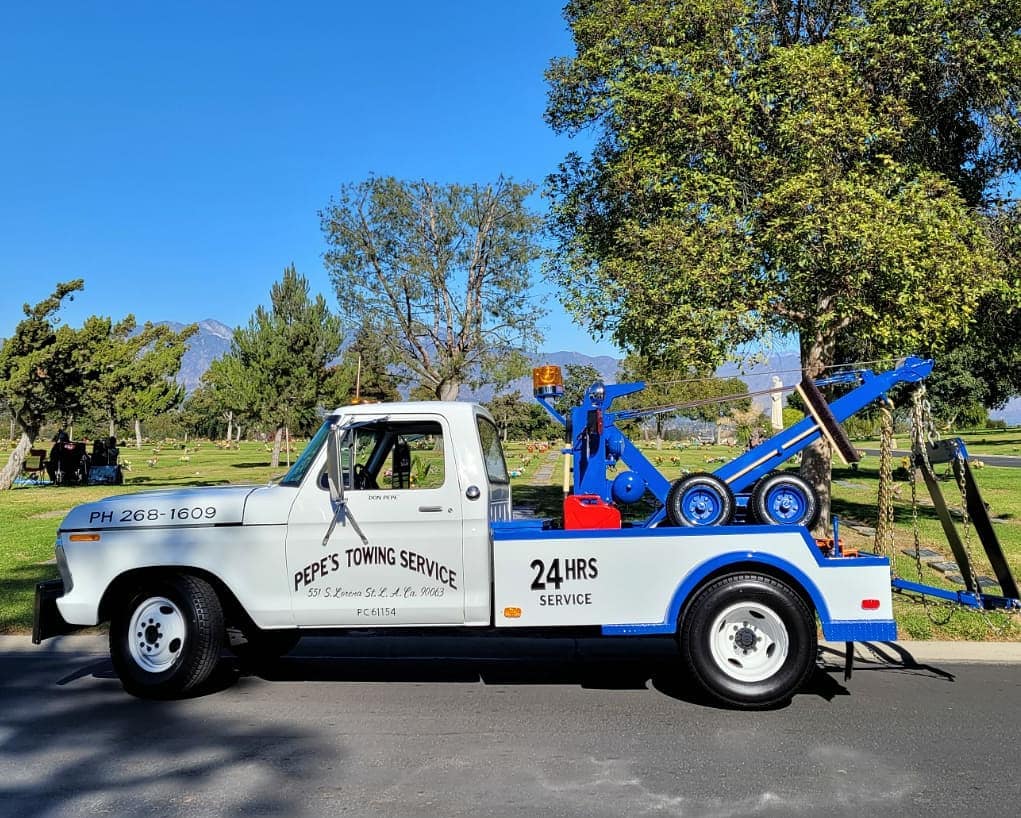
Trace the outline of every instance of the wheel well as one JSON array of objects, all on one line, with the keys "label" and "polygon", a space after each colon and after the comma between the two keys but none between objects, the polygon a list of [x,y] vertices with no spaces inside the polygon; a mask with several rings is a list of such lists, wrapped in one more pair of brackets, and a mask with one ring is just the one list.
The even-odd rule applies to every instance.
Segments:
[{"label": "wheel well", "polygon": [[754,561],[730,563],[720,567],[711,572],[698,583],[688,595],[683,604],[677,621],[678,633],[680,632],[680,625],[687,614],[693,601],[703,589],[722,577],[734,574],[755,573],[769,577],[784,583],[799,596],[813,614],[817,614],[816,607],[809,593],[798,580],[790,574],[775,566]]},{"label": "wheel well", "polygon": [[110,584],[104,593],[99,606],[99,622],[109,621],[114,607],[127,594],[140,585],[147,581],[170,574],[188,574],[203,579],[214,589],[220,601],[226,622],[236,622],[242,617],[247,617],[242,607],[233,593],[219,577],[208,571],[190,566],[159,566],[129,570],[117,576]]}]

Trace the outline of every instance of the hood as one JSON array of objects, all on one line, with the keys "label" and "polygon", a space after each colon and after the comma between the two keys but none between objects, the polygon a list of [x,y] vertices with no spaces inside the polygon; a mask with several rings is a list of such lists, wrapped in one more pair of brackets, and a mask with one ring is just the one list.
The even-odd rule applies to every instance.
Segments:
[{"label": "hood", "polygon": [[242,524],[247,497],[259,487],[254,486],[231,486],[145,492],[112,496],[96,502],[79,506],[71,510],[60,526],[61,531],[100,529],[167,527],[209,525],[237,525]]}]

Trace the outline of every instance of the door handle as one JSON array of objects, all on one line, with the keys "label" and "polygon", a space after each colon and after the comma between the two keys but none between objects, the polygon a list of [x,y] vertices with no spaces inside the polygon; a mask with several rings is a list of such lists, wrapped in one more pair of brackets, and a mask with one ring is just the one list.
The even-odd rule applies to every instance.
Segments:
[{"label": "door handle", "polygon": [[421,512],[442,512],[443,508],[442,506],[419,506],[418,509]]}]

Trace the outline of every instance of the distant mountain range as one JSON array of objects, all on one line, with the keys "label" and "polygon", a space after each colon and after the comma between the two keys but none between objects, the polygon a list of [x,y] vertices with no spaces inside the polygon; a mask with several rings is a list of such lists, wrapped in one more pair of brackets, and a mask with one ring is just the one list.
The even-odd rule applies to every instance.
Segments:
[{"label": "distant mountain range", "polygon": [[[198,331],[189,339],[177,380],[190,392],[197,388],[203,375],[212,362],[230,350],[234,330],[215,319],[205,319],[198,322]],[[590,356],[568,352],[540,353],[533,356],[533,364],[554,364],[563,367],[569,365],[588,365],[594,367],[606,382],[615,382],[619,361],[611,356]],[[524,397],[531,398],[531,376],[516,381],[507,391],[518,390]],[[488,401],[493,395],[493,390],[484,388],[474,392],[464,392],[461,397],[473,400]],[[161,322],[177,332],[186,327],[185,323],[165,321]]]},{"label": "distant mountain range", "polygon": [[[177,380],[190,392],[198,387],[202,375],[212,362],[230,350],[233,329],[214,319],[206,319],[198,322],[198,331],[189,341]],[[746,383],[752,392],[770,389],[772,375],[779,374],[785,386],[792,386],[800,380],[800,364],[798,354],[773,355],[763,362],[742,370],[730,363],[717,371],[721,377],[737,376]],[[532,355],[533,365],[552,364],[565,368],[569,365],[587,365],[593,367],[607,383],[616,382],[620,360],[609,356],[590,356],[575,352],[559,351]],[[1021,425],[1021,397],[1012,399],[1002,410],[991,412],[991,417],[1005,420],[1010,425]],[[518,391],[526,400],[531,398],[531,378],[525,377],[514,382],[506,391]],[[473,392],[462,393],[462,397],[485,402],[493,397],[493,390],[484,388]],[[764,410],[768,409],[769,396],[762,396],[754,399],[755,404]],[[184,328],[185,324],[174,322],[164,322],[177,332]]]},{"label": "distant mountain range", "polygon": [[[188,348],[183,357],[181,367],[177,379],[189,393],[197,388],[203,375],[212,362],[230,350],[233,333],[233,329],[214,319],[206,319],[198,322],[198,332],[188,340]],[[162,322],[176,332],[181,331],[187,324],[175,322]]]}]

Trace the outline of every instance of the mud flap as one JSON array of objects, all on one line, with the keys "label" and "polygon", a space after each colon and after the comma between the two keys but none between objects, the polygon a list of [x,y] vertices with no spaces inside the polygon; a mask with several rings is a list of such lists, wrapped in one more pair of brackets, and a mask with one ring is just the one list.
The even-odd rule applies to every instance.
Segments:
[{"label": "mud flap", "polygon": [[32,642],[39,645],[43,640],[56,636],[67,634],[83,627],[66,623],[55,603],[57,599],[65,594],[62,580],[56,579],[37,584],[35,598]]}]

